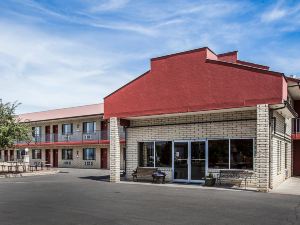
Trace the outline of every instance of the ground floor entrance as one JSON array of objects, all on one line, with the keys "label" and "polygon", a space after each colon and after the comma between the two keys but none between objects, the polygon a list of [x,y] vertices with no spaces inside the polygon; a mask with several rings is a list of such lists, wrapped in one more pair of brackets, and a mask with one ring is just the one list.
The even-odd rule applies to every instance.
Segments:
[{"label": "ground floor entrance", "polygon": [[52,150],[53,154],[53,167],[58,167],[58,149],[54,149]]},{"label": "ground floor entrance", "polygon": [[173,144],[173,158],[172,156],[173,180],[176,182],[202,182],[206,176],[207,170],[207,141],[198,140],[196,141],[174,141]]},{"label": "ground floor entrance", "polygon": [[108,159],[108,157],[107,159],[108,153],[107,148],[101,148],[101,169],[107,169],[108,167],[108,162],[107,164]]}]

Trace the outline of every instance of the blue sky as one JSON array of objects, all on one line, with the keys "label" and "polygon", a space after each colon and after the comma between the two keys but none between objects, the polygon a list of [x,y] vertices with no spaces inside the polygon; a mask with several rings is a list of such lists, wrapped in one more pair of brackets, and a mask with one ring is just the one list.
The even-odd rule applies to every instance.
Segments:
[{"label": "blue sky", "polygon": [[222,53],[227,51],[238,50],[240,59],[270,66],[272,70],[283,72],[287,75],[300,75],[300,1],[234,1],[150,0],[48,0],[5,0],[0,2],[0,97],[5,101],[13,101],[17,100],[23,104],[18,108],[18,113],[43,110],[102,102],[105,96],[142,73],[149,69],[149,58],[186,50],[207,46],[217,53]]}]

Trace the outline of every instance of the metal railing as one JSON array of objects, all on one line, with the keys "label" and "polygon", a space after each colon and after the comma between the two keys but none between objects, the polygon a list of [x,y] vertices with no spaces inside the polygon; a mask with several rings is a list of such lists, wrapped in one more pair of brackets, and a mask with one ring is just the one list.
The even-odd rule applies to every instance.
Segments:
[{"label": "metal railing", "polygon": [[296,134],[300,133],[300,118],[296,118],[292,120],[292,134]]},{"label": "metal railing", "polygon": [[[98,142],[105,140],[109,140],[110,139],[110,135],[108,130],[106,131],[100,131],[84,132],[76,131],[72,133],[68,133],[64,134],[60,133],[53,133],[41,134],[32,136],[31,140],[26,142],[24,141],[19,141],[15,144],[33,144],[48,143],[52,143],[54,144],[58,142],[77,142],[81,143]],[[119,129],[120,139],[124,139],[125,138],[125,134],[124,130],[121,126]]]}]

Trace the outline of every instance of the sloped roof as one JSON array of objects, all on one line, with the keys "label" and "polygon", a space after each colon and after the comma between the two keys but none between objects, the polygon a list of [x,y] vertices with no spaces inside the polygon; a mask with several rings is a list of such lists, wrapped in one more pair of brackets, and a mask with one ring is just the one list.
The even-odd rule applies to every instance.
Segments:
[{"label": "sloped roof", "polygon": [[237,51],[217,55],[207,47],[164,56],[151,59],[151,66],[150,70],[106,97],[104,99],[105,108],[104,113],[104,118],[117,117],[123,118],[178,113],[194,112],[212,110],[257,106],[257,104],[275,104],[282,103],[287,96],[287,83],[284,74],[278,72],[270,71],[268,67],[253,63],[238,60]]},{"label": "sloped roof", "polygon": [[67,118],[78,117],[96,115],[100,115],[104,113],[104,105],[105,104],[102,103],[98,104],[94,104],[81,106],[73,107],[58,109],[51,110],[39,112],[28,113],[24,114],[20,114],[19,117],[23,122],[28,120],[31,121],[40,121],[51,120]]}]

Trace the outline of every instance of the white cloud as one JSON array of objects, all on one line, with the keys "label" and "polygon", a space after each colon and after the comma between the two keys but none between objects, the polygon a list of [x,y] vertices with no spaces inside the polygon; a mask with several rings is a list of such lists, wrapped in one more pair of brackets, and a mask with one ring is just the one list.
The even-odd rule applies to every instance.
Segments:
[{"label": "white cloud", "polygon": [[129,59],[127,59],[120,54],[114,53],[109,53],[99,50],[93,49],[92,43],[88,43],[83,40],[79,40],[59,37],[42,32],[32,27],[23,27],[10,23],[0,23],[0,28],[2,31],[0,38],[0,61],[1,81],[0,96],[6,101],[13,101],[17,100],[23,103],[18,112],[24,112],[24,105],[38,110],[101,102],[103,97],[131,79],[127,72],[116,69],[118,65]]},{"label": "white cloud", "polygon": [[110,11],[116,10],[125,7],[129,2],[129,0],[105,0],[100,3],[94,2],[94,4],[93,5],[89,7],[89,11],[93,13],[97,12]]},{"label": "white cloud", "polygon": [[278,0],[271,8],[267,8],[261,17],[262,22],[268,23],[271,22],[279,21],[284,22],[295,22],[295,16],[297,17],[300,11],[300,4],[288,5],[287,6],[288,1]]},{"label": "white cloud", "polygon": [[[258,63],[265,63],[280,71],[293,73],[299,69],[294,53],[288,53],[280,57],[275,57],[278,52],[288,52],[281,49],[268,54],[272,48],[266,44],[280,36],[282,31],[269,22],[282,20],[284,12],[288,11],[292,18],[286,27],[295,29],[299,8],[281,5],[265,12],[263,21],[260,13],[250,2],[230,1],[206,1],[192,2],[175,1],[171,4],[167,3],[153,4],[146,1],[137,1],[130,5],[127,1],[111,1],[104,5],[98,1],[88,0],[80,1],[86,3],[83,7],[75,8],[67,12],[65,8],[52,8],[48,5],[29,0],[19,1],[21,9],[17,10],[9,9],[15,14],[0,23],[0,75],[1,81],[0,95],[4,100],[11,101],[19,100],[23,103],[20,112],[41,110],[100,102],[104,96],[110,93],[149,68],[149,58],[204,46],[208,46],[218,53],[237,49],[243,57],[247,55]],[[252,16],[243,17],[245,13]],[[291,66],[290,61],[296,65]]]},{"label": "white cloud", "polygon": [[287,15],[287,11],[285,9],[281,9],[276,7],[277,8],[275,8],[269,12],[266,12],[266,13],[262,15],[262,20],[265,22],[272,22],[276,20],[278,20],[286,16]]}]

